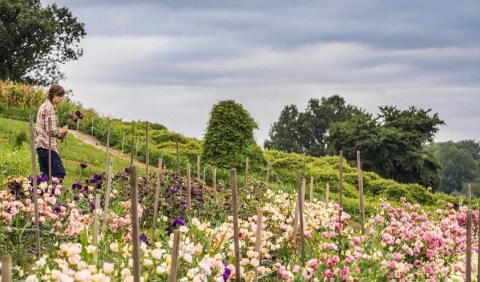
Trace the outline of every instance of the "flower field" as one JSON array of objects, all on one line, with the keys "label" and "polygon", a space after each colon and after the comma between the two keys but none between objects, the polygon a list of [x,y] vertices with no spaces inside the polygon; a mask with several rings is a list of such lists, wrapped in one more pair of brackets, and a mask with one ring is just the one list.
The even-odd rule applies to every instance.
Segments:
[{"label": "flower field", "polygon": [[[376,213],[366,220],[366,235],[361,235],[359,225],[344,211],[339,218],[341,207],[334,203],[326,204],[322,201],[305,202],[304,211],[305,264],[301,262],[299,237],[294,240],[294,220],[296,195],[268,188],[265,183],[255,182],[239,189],[238,202],[239,207],[240,273],[236,273],[235,263],[231,189],[222,184],[217,187],[218,200],[215,204],[212,188],[197,180],[192,181],[192,208],[187,210],[186,197],[187,191],[185,179],[171,171],[164,171],[161,176],[159,208],[160,214],[154,236],[152,230],[156,175],[138,178],[138,198],[141,250],[141,276],[144,281],[168,281],[172,260],[173,230],[181,231],[177,277],[177,281],[234,281],[238,275],[242,281],[373,281],[464,281],[466,273],[466,238],[467,206],[450,204],[432,213],[402,198],[396,207],[384,201],[376,208]],[[45,179],[37,178],[41,239],[41,256],[38,260],[35,255],[34,208],[32,197],[32,179],[24,178],[11,179],[7,184],[7,189],[0,191],[0,253],[12,253],[14,280],[39,281],[133,281],[132,230],[131,206],[128,189],[129,170],[114,174],[109,205],[105,232],[101,233],[97,245],[93,241],[93,226],[95,215],[103,219],[107,175],[97,174],[66,187],[59,184],[48,185]],[[472,220],[473,281],[476,281],[479,213],[473,210]],[[260,250],[256,251],[258,210],[262,210],[261,241]],[[97,194],[101,195],[101,206],[95,206],[94,200]]]}]

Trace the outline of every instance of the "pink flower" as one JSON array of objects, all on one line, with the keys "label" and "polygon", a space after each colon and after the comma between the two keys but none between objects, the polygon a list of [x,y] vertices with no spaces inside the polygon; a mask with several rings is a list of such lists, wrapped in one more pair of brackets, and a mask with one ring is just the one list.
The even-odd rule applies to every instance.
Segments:
[{"label": "pink flower", "polygon": [[312,278],[314,270],[310,268],[305,268],[307,269],[304,269],[303,273],[303,277],[308,280]]},{"label": "pink flower", "polygon": [[319,266],[318,259],[310,259],[307,263],[309,267],[310,267],[314,270],[316,270]]},{"label": "pink flower", "polygon": [[394,253],[393,255],[393,259],[397,261],[400,260],[404,259],[403,258],[403,255],[399,253]]},{"label": "pink flower", "polygon": [[333,274],[330,269],[326,269],[323,273],[324,278],[329,279],[333,278]]},{"label": "pink flower", "polygon": [[342,278],[344,281],[348,280],[350,274],[349,269],[349,268],[350,267],[346,266],[341,270],[340,274]]},{"label": "pink flower", "polygon": [[295,265],[292,270],[293,273],[299,273],[300,270],[300,266],[296,265]]}]

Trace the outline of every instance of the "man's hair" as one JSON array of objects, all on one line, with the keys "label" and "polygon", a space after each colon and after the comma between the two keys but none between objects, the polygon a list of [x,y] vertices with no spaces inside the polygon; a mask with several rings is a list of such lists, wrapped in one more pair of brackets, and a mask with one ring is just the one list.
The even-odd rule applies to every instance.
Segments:
[{"label": "man's hair", "polygon": [[57,84],[53,84],[49,89],[48,94],[48,98],[52,103],[55,96],[63,96],[65,95],[65,91],[63,87]]}]

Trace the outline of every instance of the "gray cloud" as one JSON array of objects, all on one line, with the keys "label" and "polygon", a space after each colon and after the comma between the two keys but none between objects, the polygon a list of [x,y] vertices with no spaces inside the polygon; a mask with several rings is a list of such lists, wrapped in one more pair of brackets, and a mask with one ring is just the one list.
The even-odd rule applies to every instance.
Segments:
[{"label": "gray cloud", "polygon": [[86,54],[78,61],[68,63],[64,69],[68,77],[64,84],[75,91],[75,99],[106,114],[124,118],[149,120],[162,123],[171,129],[191,136],[202,137],[212,104],[224,99],[234,99],[243,104],[260,124],[256,141],[263,143],[271,124],[276,120],[285,104],[295,104],[302,110],[309,99],[338,94],[350,102],[375,114],[379,105],[397,105],[403,108],[414,105],[437,112],[448,124],[437,134],[437,140],[479,139],[480,132],[478,108],[480,104],[479,72],[480,66],[480,4],[476,1],[336,1],[331,3],[324,1],[172,1],[55,1],[60,5],[67,6],[86,26],[88,34],[82,45]]}]

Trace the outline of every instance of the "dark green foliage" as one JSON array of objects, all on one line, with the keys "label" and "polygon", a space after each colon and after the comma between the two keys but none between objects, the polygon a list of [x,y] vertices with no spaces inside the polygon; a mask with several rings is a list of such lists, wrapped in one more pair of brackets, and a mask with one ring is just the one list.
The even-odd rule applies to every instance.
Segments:
[{"label": "dark green foliage", "polygon": [[272,125],[269,134],[270,140],[265,141],[264,147],[268,149],[272,149],[290,152],[303,153],[314,156],[322,156],[328,154],[328,149],[327,138],[329,129],[333,123],[349,120],[353,117],[358,116],[364,116],[365,114],[362,109],[346,104],[344,99],[336,94],[328,98],[322,97],[321,100],[315,99],[311,99],[305,112],[298,112],[295,105],[286,106],[281,113],[279,120]]},{"label": "dark green foliage", "polygon": [[380,113],[376,119],[366,116],[356,117],[344,122],[336,123],[332,126],[329,139],[331,147],[335,149],[335,154],[340,150],[344,150],[344,156],[350,160],[356,160],[356,150],[361,151],[363,168],[368,171],[375,171],[383,177],[392,179],[404,183],[418,183],[426,187],[430,187],[435,191],[439,184],[438,171],[440,164],[434,155],[426,151],[422,147],[425,143],[433,140],[433,136],[444,122],[438,118],[438,114],[429,115],[430,111],[411,107],[407,110],[399,110],[395,107],[380,107]]},{"label": "dark green foliage", "polygon": [[[446,142],[432,144],[426,147],[427,150],[435,155],[439,160],[441,165],[440,174],[440,191],[447,193],[457,193],[461,191],[466,192],[466,183],[480,183],[480,144],[472,140],[464,140],[455,143],[450,141]],[[476,189],[478,185],[474,184],[472,190],[475,195],[480,196],[480,191]]]},{"label": "dark green foliage", "polygon": [[79,40],[86,35],[83,23],[78,22],[68,9],[54,4],[43,7],[40,0],[22,0],[18,1],[8,0],[0,0],[0,79],[26,82],[39,85],[46,85],[64,78],[64,74],[59,69],[59,65],[72,60],[76,60],[83,54],[83,50],[78,46]]},{"label": "dark green foliage", "polygon": [[298,121],[299,113],[297,108],[294,104],[289,106],[285,106],[281,113],[278,121],[273,124],[269,132],[270,140],[265,140],[264,147],[267,149],[273,149],[282,151],[287,152],[301,152],[301,145],[299,144],[298,127]]},{"label": "dark green foliage", "polygon": [[258,128],[257,124],[248,112],[239,104],[232,100],[224,100],[213,106],[208,124],[203,150],[203,158],[205,162],[219,168],[230,168],[245,169],[245,160],[247,156],[250,158],[250,168],[259,168],[265,166],[265,161],[261,151],[255,142],[253,132],[254,129]]}]

